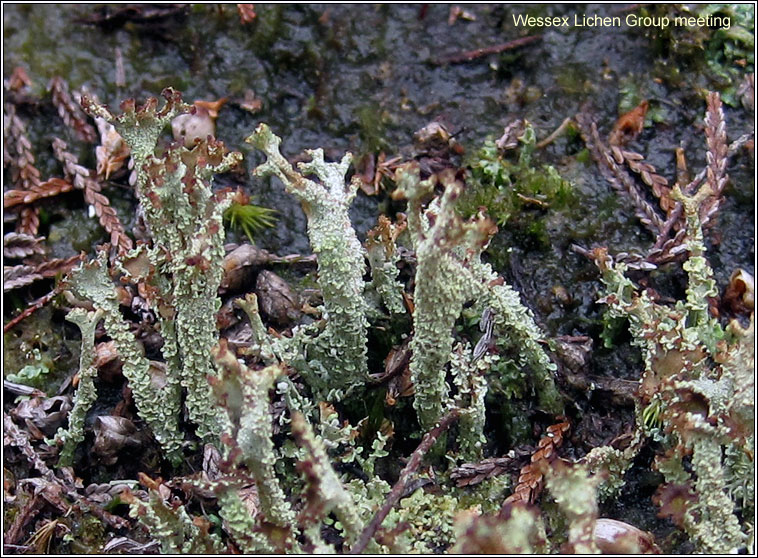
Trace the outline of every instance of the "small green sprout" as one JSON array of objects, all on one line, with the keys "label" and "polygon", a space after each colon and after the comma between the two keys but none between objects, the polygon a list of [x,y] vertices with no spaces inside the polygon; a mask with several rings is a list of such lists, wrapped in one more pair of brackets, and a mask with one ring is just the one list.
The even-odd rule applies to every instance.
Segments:
[{"label": "small green sprout", "polygon": [[273,227],[275,220],[275,210],[249,203],[251,198],[239,190],[232,198],[232,203],[224,212],[223,216],[224,222],[228,224],[231,229],[244,232],[250,242],[254,242],[254,233],[259,232],[264,228]]}]

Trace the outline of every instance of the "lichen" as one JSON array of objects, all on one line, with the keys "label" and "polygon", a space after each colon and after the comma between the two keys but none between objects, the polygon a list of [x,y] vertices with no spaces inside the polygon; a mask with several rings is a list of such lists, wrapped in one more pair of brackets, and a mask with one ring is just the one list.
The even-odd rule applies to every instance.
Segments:
[{"label": "lichen", "polygon": [[218,339],[214,317],[220,306],[218,291],[223,273],[222,265],[224,232],[222,215],[229,203],[228,196],[214,194],[210,186],[211,176],[230,169],[242,159],[240,153],[228,153],[222,143],[211,138],[200,141],[191,149],[172,143],[161,157],[154,155],[160,134],[175,115],[192,110],[175,90],[166,89],[163,96],[168,100],[161,110],[157,110],[157,100],[152,98],[139,108],[132,100],[122,104],[122,114],[115,116],[105,107],[85,98],[83,104],[90,114],[110,121],[129,145],[137,175],[137,192],[152,239],[151,246],[140,246],[121,257],[116,265],[126,279],[143,285],[147,302],[157,315],[164,343],[162,351],[166,364],[165,385],[161,388],[166,397],[165,402],[150,395],[146,361],[132,341],[127,340],[125,325],[117,326],[118,306],[108,279],[101,275],[99,285],[88,284],[80,279],[74,286],[82,297],[91,299],[98,305],[108,304],[111,328],[120,328],[121,339],[117,344],[130,352],[122,355],[132,373],[131,382],[136,393],[138,406],[142,415],[161,415],[167,425],[150,424],[164,447],[175,459],[179,448],[177,425],[180,390],[184,389],[187,408],[201,438],[207,441],[217,440],[223,428],[214,409],[207,378],[216,375],[210,352]]},{"label": "lichen", "polygon": [[[665,454],[656,458],[655,464],[666,480],[657,497],[662,509],[683,527],[700,551],[708,553],[735,552],[749,543],[753,527],[746,514],[740,522],[737,511],[746,504],[728,486],[752,487],[754,432],[752,421],[754,401],[745,394],[753,389],[754,351],[749,346],[752,342],[735,321],[725,329],[710,315],[708,299],[717,295],[713,274],[706,258],[699,209],[711,192],[706,184],[693,196],[685,196],[676,186],[671,195],[683,205],[686,221],[686,245],[689,255],[683,267],[689,277],[685,300],[670,306],[655,301],[624,275],[625,264],[614,264],[603,249],[596,251],[596,261],[602,272],[607,294],[603,299],[611,316],[628,318],[634,344],[640,348],[645,364],[637,404],[637,431],[662,442]],[[691,465],[685,466],[683,461],[688,455]]]},{"label": "lichen", "polygon": [[79,374],[79,382],[76,394],[75,404],[69,415],[67,430],[60,429],[57,435],[58,441],[63,444],[60,454],[60,463],[63,467],[72,465],[76,445],[84,439],[84,424],[87,412],[97,399],[97,392],[94,381],[97,376],[97,370],[94,363],[95,359],[95,329],[102,316],[102,311],[89,312],[83,309],[76,308],[70,311],[66,319],[79,327],[82,335]]},{"label": "lichen", "polygon": [[427,430],[434,425],[449,402],[448,389],[445,384],[445,368],[450,359],[454,341],[452,333],[453,326],[461,313],[464,302],[474,300],[492,308],[497,332],[519,350],[520,365],[531,367],[542,406],[549,412],[560,412],[563,404],[552,380],[555,367],[537,343],[541,335],[529,311],[521,304],[515,291],[504,283],[480,257],[495,228],[482,214],[465,222],[455,213],[455,201],[460,195],[462,185],[449,174],[440,175],[445,190],[442,197],[433,201],[425,209],[424,201],[432,192],[435,183],[430,180],[420,181],[418,166],[408,165],[398,170],[396,180],[398,186],[395,196],[409,199],[407,221],[418,261],[415,279],[414,337],[411,342],[412,357],[410,367],[416,390],[414,405],[422,427]]},{"label": "lichen", "polygon": [[79,296],[90,299],[102,313],[106,331],[115,343],[119,354],[123,361],[123,373],[130,385],[141,416],[146,422],[170,459],[179,460],[182,441],[182,437],[178,427],[180,412],[180,393],[178,383],[151,374],[150,362],[145,356],[143,347],[139,344],[120,313],[118,294],[108,272],[107,255],[105,251],[101,251],[98,259],[85,264],[74,270],[70,280],[72,288]]},{"label": "lichen", "polygon": [[[351,224],[348,209],[358,190],[357,178],[346,185],[344,178],[353,157],[347,153],[339,163],[326,163],[321,149],[309,150],[311,162],[298,164],[298,171],[281,155],[279,148],[281,141],[264,123],[246,140],[266,154],[268,160],[254,171],[255,176],[274,175],[284,183],[287,191],[300,201],[308,221],[308,233],[312,249],[318,260],[318,282],[324,299],[323,318],[325,322],[318,332],[302,330],[295,334],[291,345],[300,356],[292,362],[306,378],[313,389],[327,400],[340,400],[347,391],[365,382],[368,376],[366,356],[367,306],[363,295],[365,286],[363,279],[365,267],[364,251]],[[308,179],[306,175],[315,175],[319,181]]]}]

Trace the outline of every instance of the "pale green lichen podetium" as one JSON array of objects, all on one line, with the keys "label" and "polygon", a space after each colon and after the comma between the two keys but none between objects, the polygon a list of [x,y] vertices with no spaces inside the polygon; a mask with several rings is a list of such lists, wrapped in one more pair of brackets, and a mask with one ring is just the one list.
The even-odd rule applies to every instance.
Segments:
[{"label": "pale green lichen podetium", "polygon": [[403,298],[403,287],[397,280],[399,270],[397,266],[399,259],[395,242],[397,238],[405,229],[405,223],[392,224],[386,216],[380,216],[376,227],[368,231],[365,245],[372,276],[370,287],[375,299],[371,301],[374,308],[378,309],[380,300],[391,314],[403,314],[405,310]]},{"label": "pale green lichen podetium", "polygon": [[[530,366],[542,408],[549,412],[559,413],[562,409],[562,402],[553,382],[554,366],[538,344],[541,335],[530,313],[518,300],[518,295],[493,272],[490,266],[481,262],[480,257],[495,229],[491,222],[480,215],[465,223],[454,211],[455,202],[460,194],[461,184],[451,175],[443,173],[439,177],[446,189],[442,197],[433,201],[425,208],[425,200],[433,193],[434,183],[429,180],[421,181],[418,166],[412,164],[399,168],[396,175],[397,190],[394,196],[408,199],[407,222],[417,259],[414,300],[414,336],[411,343],[412,354],[410,368],[416,391],[414,403],[422,428],[427,429],[433,427],[448,404],[448,389],[445,382],[445,369],[450,359],[454,340],[452,330],[465,302],[471,300],[493,309],[497,334],[502,336],[519,351],[521,364]],[[481,433],[471,433],[471,440],[477,440]]]},{"label": "pale green lichen podetium", "polygon": [[[744,330],[734,321],[725,329],[709,315],[708,299],[718,292],[707,260],[699,215],[703,202],[712,195],[707,185],[693,196],[685,196],[675,187],[671,196],[683,204],[687,226],[686,245],[689,255],[683,266],[689,276],[685,300],[669,306],[653,301],[646,291],[640,292],[624,274],[625,265],[613,263],[605,250],[596,250],[595,260],[602,272],[607,294],[602,301],[609,305],[610,315],[627,317],[634,344],[641,349],[645,365],[638,394],[637,427],[640,432],[654,436],[666,452],[656,457],[655,468],[664,475],[667,484],[661,494],[662,504],[678,487],[687,486],[691,494],[680,501],[679,520],[700,552],[721,554],[733,552],[752,544],[752,496],[754,492],[754,401],[745,394],[752,391],[754,368],[753,338],[743,335],[754,327]],[[688,465],[681,459],[691,454]]]},{"label": "pale green lichen podetium", "polygon": [[214,407],[207,378],[216,374],[210,352],[218,337],[214,319],[221,303],[217,293],[223,274],[224,240],[223,213],[231,201],[227,195],[214,195],[210,184],[213,174],[227,171],[241,161],[241,154],[227,152],[223,144],[213,139],[201,140],[190,150],[180,143],[171,144],[162,158],[154,155],[159,135],[176,115],[190,111],[191,107],[183,103],[178,92],[167,88],[163,93],[168,103],[159,111],[154,98],[137,108],[132,100],[122,104],[123,113],[115,116],[106,108],[85,99],[82,104],[89,113],[111,121],[130,147],[137,174],[137,192],[153,242],[146,253],[150,266],[127,264],[142,257],[138,249],[124,257],[124,272],[135,281],[144,280],[155,289],[149,302],[157,311],[164,343],[163,350],[169,382],[179,382],[186,391],[186,404],[199,436],[206,441],[216,441],[223,428]]},{"label": "pale green lichen podetium", "polygon": [[273,365],[260,370],[251,370],[241,362],[230,352],[226,343],[222,340],[219,346],[214,348],[213,352],[221,374],[211,380],[216,397],[227,417],[228,428],[226,434],[232,437],[232,446],[239,449],[234,458],[240,460],[252,474],[255,479],[262,512],[268,522],[290,530],[295,522],[295,515],[276,476],[274,468],[277,459],[272,438],[273,434],[269,406],[269,391],[277,377],[284,374],[279,365]]},{"label": "pale green lichen podetium", "polygon": [[546,486],[568,521],[568,544],[571,553],[580,554],[596,554],[600,553],[593,536],[593,528],[598,515],[598,508],[596,496],[598,484],[601,480],[599,476],[590,476],[586,468],[581,465],[566,466],[558,461],[553,467],[546,472]]},{"label": "pale green lichen podetium", "polygon": [[79,327],[82,336],[79,375],[79,383],[77,388],[75,404],[68,417],[68,430],[60,429],[57,434],[58,440],[64,444],[60,452],[59,465],[68,466],[72,465],[76,445],[84,439],[84,425],[87,412],[98,396],[94,381],[97,376],[97,369],[94,364],[95,358],[95,330],[98,322],[103,316],[103,311],[88,311],[76,307],[67,314],[66,319]]},{"label": "pale green lichen podetium", "polygon": [[[325,323],[322,331],[312,337],[300,330],[297,339],[303,343],[304,354],[294,364],[320,397],[332,400],[341,399],[348,390],[365,382],[368,376],[367,365],[367,306],[363,295],[365,286],[363,279],[365,268],[364,251],[351,224],[348,209],[358,190],[357,178],[346,184],[345,179],[352,157],[347,153],[339,163],[325,163],[322,149],[307,150],[312,159],[309,163],[299,163],[297,171],[281,154],[279,148],[281,141],[266,124],[260,124],[256,130],[246,141],[263,151],[268,160],[253,171],[256,176],[274,175],[283,182],[287,191],[300,201],[307,218],[310,243],[318,262],[318,282],[324,299],[323,316]],[[319,181],[309,179],[304,175],[315,175]]]},{"label": "pale green lichen podetium", "polygon": [[433,191],[434,184],[430,181],[420,181],[418,166],[412,165],[398,171],[396,196],[403,196],[409,200],[408,225],[413,241],[417,259],[413,315],[414,335],[410,345],[412,353],[410,368],[415,390],[414,406],[422,429],[426,431],[435,426],[449,402],[448,387],[445,382],[445,368],[450,359],[453,343],[452,329],[461,312],[463,303],[472,298],[477,291],[454,254],[455,250],[465,251],[468,257],[478,258],[488,239],[489,227],[483,219],[464,223],[455,213],[453,206],[462,186],[453,180],[449,181],[440,202],[424,212],[421,201]]},{"label": "pale green lichen podetium", "polygon": [[306,453],[306,457],[301,463],[301,470],[305,472],[306,479],[312,486],[311,490],[318,490],[318,495],[310,498],[317,498],[319,502],[307,502],[313,509],[308,515],[314,514],[309,520],[320,520],[332,513],[339,521],[347,543],[351,544],[355,542],[365,527],[357,512],[357,507],[350,493],[346,491],[331,464],[322,440],[314,434],[310,424],[302,413],[296,411],[292,413],[291,424],[293,436]]},{"label": "pale green lichen podetium", "polygon": [[97,309],[102,312],[106,331],[115,343],[119,354],[123,362],[123,373],[129,382],[140,416],[148,425],[170,460],[177,461],[181,456],[182,437],[179,431],[178,422],[181,412],[180,392],[176,382],[162,381],[151,374],[151,367],[142,347],[137,341],[120,312],[118,295],[108,271],[106,251],[101,251],[98,259],[83,264],[72,272],[70,283],[75,293],[92,301]]}]

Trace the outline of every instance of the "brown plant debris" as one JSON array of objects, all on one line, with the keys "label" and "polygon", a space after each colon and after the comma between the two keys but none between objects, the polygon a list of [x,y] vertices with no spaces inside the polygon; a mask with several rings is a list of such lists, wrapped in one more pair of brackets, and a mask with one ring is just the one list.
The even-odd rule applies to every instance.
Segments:
[{"label": "brown plant debris", "polygon": [[504,502],[504,507],[513,502],[522,501],[533,504],[544,486],[544,468],[557,458],[557,450],[563,443],[565,435],[570,428],[569,422],[564,421],[550,426],[546,429],[546,435],[540,439],[537,451],[530,457],[530,462],[521,468],[517,484],[513,492]]},{"label": "brown plant debris", "polygon": [[437,65],[454,64],[467,62],[487,55],[500,53],[536,42],[542,39],[542,35],[532,35],[512,40],[507,42],[491,46],[453,54],[432,60],[433,64]]},{"label": "brown plant debris", "polygon": [[56,108],[60,117],[67,126],[74,131],[81,140],[90,143],[94,143],[97,139],[97,133],[93,126],[87,121],[86,117],[81,108],[72,98],[67,84],[63,78],[57,76],[52,78],[48,86],[51,96],[52,103]]},{"label": "brown plant debris", "polygon": [[238,14],[240,19],[240,24],[245,25],[251,23],[256,19],[257,15],[255,9],[254,4],[236,4]]},{"label": "brown plant debris", "polygon": [[42,237],[37,237],[23,233],[9,232],[3,236],[3,254],[5,258],[13,258],[20,259],[35,255],[44,255],[45,249],[41,242],[45,239]]},{"label": "brown plant debris", "polygon": [[667,179],[657,173],[655,167],[645,161],[641,154],[612,145],[611,151],[617,163],[621,164],[624,163],[634,172],[639,175],[645,184],[651,187],[653,193],[658,200],[661,208],[668,214],[674,206],[674,201],[670,196],[671,189],[668,185]]},{"label": "brown plant debris", "polygon": [[615,124],[609,136],[609,144],[612,146],[622,146],[634,140],[643,130],[645,116],[649,106],[648,100],[643,100],[638,106],[621,116]]},{"label": "brown plant debris", "polygon": [[518,469],[519,457],[529,456],[531,451],[522,452],[524,451],[517,450],[512,457],[508,456],[495,458],[488,458],[476,463],[466,463],[452,470],[450,474],[450,478],[455,481],[457,487],[473,486],[493,477],[506,473],[515,473]]},{"label": "brown plant debris", "polygon": [[59,274],[67,273],[82,259],[83,255],[77,255],[72,257],[64,259],[59,258],[48,260],[36,265],[27,265],[7,266],[3,268],[4,280],[4,292],[25,286],[43,278],[52,278]]},{"label": "brown plant debris", "polygon": [[[626,261],[630,267],[642,267],[658,265],[675,260],[683,255],[686,249],[683,243],[685,236],[682,205],[671,198],[671,190],[666,179],[657,173],[654,167],[643,160],[641,155],[613,144],[609,147],[599,138],[596,122],[583,110],[575,116],[575,121],[592,157],[597,163],[601,173],[614,189],[628,196],[634,204],[636,215],[656,238],[655,243],[644,259]],[[707,165],[695,178],[681,188],[685,195],[692,195],[705,179],[713,192],[701,206],[700,218],[704,228],[708,227],[720,208],[723,198],[722,193],[728,178],[726,167],[728,157],[735,153],[753,137],[753,133],[744,135],[728,146],[722,104],[718,92],[709,92],[706,99],[705,131],[707,147]],[[638,174],[644,183],[649,186],[665,215],[661,216],[655,206],[648,202],[633,178],[623,166]],[[678,177],[684,177],[684,161],[682,153],[678,158]],[[626,255],[617,255],[617,259],[627,260]],[[576,248],[578,253],[590,253]]]},{"label": "brown plant debris", "polygon": [[53,197],[72,190],[73,186],[71,183],[59,178],[52,178],[44,182],[38,183],[27,190],[10,190],[4,193],[4,208],[10,208],[20,204],[27,205],[31,204],[41,199],[46,198]]},{"label": "brown plant debris", "polygon": [[[35,159],[30,142],[26,134],[26,127],[24,123],[17,115],[14,104],[6,103],[5,107],[4,128],[4,139],[7,144],[4,150],[4,159],[7,153],[8,161],[11,167],[11,177],[12,183],[22,190],[29,190],[40,185],[40,173],[35,164]],[[19,221],[16,232],[33,235],[37,234],[39,226],[39,213],[38,208],[26,207],[19,212]]]},{"label": "brown plant debris", "polygon": [[56,137],[53,141],[53,148],[56,158],[63,164],[65,174],[75,187],[83,191],[85,202],[93,207],[101,225],[110,235],[110,244],[118,247],[120,252],[126,252],[133,247],[132,240],[127,236],[121,223],[115,211],[110,204],[109,200],[101,191],[101,183],[93,177],[93,172],[78,164],[75,156],[67,151],[67,144]]},{"label": "brown plant debris", "polygon": [[603,176],[615,190],[629,197],[635,206],[635,214],[640,220],[642,224],[656,236],[662,230],[664,222],[655,209],[644,197],[633,178],[616,160],[611,151],[600,138],[596,123],[585,112],[581,112],[574,117],[581,135],[585,142],[591,155],[596,162]]}]

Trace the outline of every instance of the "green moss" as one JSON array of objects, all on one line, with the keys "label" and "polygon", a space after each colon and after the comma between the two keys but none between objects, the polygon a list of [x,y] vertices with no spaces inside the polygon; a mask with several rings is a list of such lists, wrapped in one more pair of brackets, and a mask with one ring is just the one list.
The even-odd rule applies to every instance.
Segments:
[{"label": "green moss", "polygon": [[491,218],[500,226],[509,225],[512,229],[525,231],[528,242],[535,242],[540,246],[546,246],[549,239],[544,219],[548,211],[566,209],[573,206],[576,198],[571,184],[560,176],[555,167],[534,162],[535,138],[533,129],[529,123],[519,139],[519,148],[509,152],[502,152],[491,138],[465,162],[468,169],[467,187],[458,205],[458,212],[465,217],[470,217],[484,207]]}]

